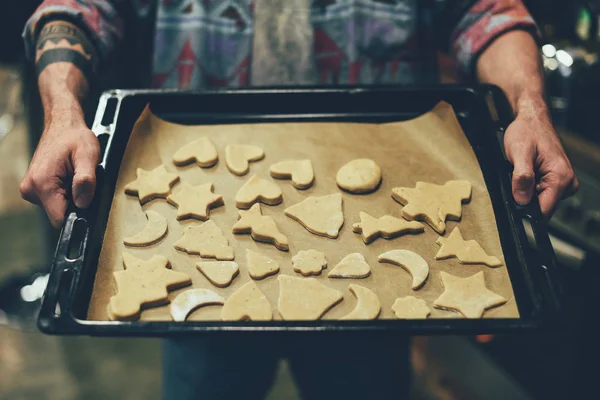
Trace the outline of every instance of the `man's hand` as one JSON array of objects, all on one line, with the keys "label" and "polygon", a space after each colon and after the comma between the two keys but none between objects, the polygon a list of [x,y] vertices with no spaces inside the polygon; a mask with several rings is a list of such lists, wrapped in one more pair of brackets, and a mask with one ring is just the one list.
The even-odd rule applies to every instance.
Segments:
[{"label": "man's hand", "polygon": [[69,110],[54,115],[51,122],[46,125],[45,129],[20,188],[23,199],[42,206],[55,229],[61,227],[66,211],[68,200],[71,196],[77,208],[87,208],[92,200],[94,195],[96,180],[95,169],[99,161],[100,146],[97,139],[84,123],[81,113],[76,110]]},{"label": "man's hand", "polygon": [[539,201],[542,212],[547,218],[551,216],[558,201],[562,198],[572,195],[577,191],[579,184],[571,165],[555,132],[545,112],[538,110],[531,113],[525,112],[519,113],[515,120],[506,131],[504,141],[507,157],[514,167],[512,182],[512,188],[514,199],[521,205],[527,204],[531,199],[535,189],[539,197]]}]

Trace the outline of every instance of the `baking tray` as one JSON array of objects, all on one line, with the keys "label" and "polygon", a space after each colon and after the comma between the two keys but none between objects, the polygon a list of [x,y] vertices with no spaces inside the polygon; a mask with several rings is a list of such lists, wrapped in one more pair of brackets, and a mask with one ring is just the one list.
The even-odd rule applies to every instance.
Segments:
[{"label": "baking tray", "polygon": [[[364,87],[227,90],[194,92],[155,90],[115,90],[106,92],[101,96],[92,130],[99,138],[102,149],[101,163],[98,167],[96,197],[87,211],[69,207],[54,257],[48,284],[38,319],[39,330],[51,334],[80,334],[106,336],[164,336],[218,332],[333,332],[427,334],[495,333],[528,330],[556,325],[560,318],[562,291],[559,274],[545,224],[536,198],[526,207],[519,206],[513,201],[511,191],[511,165],[506,159],[501,145],[504,131],[513,117],[501,89],[491,86],[470,87],[451,85],[437,85],[424,87]],[[411,119],[430,110],[441,100],[452,106],[480,164],[495,214],[501,243],[521,318],[346,321],[327,320],[311,321],[230,322],[204,321],[180,323],[160,321],[88,321],[86,317],[119,168],[133,125],[148,102],[153,113],[164,119],[181,124],[215,124],[312,121],[381,123]],[[538,251],[530,247],[522,223],[523,219],[529,220],[533,229]]]}]

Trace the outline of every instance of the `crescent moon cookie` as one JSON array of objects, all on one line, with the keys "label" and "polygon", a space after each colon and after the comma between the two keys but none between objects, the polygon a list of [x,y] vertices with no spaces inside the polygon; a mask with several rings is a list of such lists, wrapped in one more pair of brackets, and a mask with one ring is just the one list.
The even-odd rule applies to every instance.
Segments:
[{"label": "crescent moon cookie", "polygon": [[261,160],[265,155],[263,150],[259,147],[253,145],[237,144],[231,144],[226,146],[225,151],[227,168],[234,174],[240,176],[247,174],[249,171],[249,162]]},{"label": "crescent moon cookie", "polygon": [[110,320],[138,320],[142,307],[151,307],[169,303],[168,291],[183,287],[192,284],[191,278],[187,274],[171,270],[169,261],[165,257],[157,255],[148,260],[141,260],[127,253],[123,253],[123,262],[124,270],[113,272],[117,293],[110,299],[107,309]]},{"label": "crescent moon cookie", "polygon": [[193,141],[183,146],[174,154],[173,159],[174,164],[178,166],[184,166],[195,162],[199,166],[205,168],[211,167],[217,163],[218,159],[218,153],[212,141],[207,137],[203,137]]},{"label": "crescent moon cookie", "polygon": [[459,228],[455,227],[448,238],[440,237],[438,238],[436,243],[441,246],[435,257],[436,260],[451,258],[456,257],[461,264],[484,264],[490,267],[497,267],[502,265],[502,263],[496,256],[489,256],[477,241],[473,240],[465,241]]},{"label": "crescent moon cookie", "polygon": [[341,320],[372,320],[377,319],[381,311],[381,304],[377,295],[371,290],[359,285],[354,284],[350,284],[349,287],[350,292],[354,294],[358,302],[352,312],[341,318]]},{"label": "crescent moon cookie", "polygon": [[359,212],[360,222],[353,224],[353,232],[362,234],[362,238],[365,244],[370,243],[379,237],[382,237],[386,239],[392,239],[401,235],[411,233],[420,233],[424,231],[424,225],[415,221],[409,221],[391,216],[387,215],[377,219],[365,212]]},{"label": "crescent moon cookie", "polygon": [[280,204],[283,200],[281,189],[274,183],[268,180],[262,179],[255,175],[253,175],[239,190],[236,195],[236,205],[238,208],[247,209],[257,202],[261,202],[268,205],[275,205]]},{"label": "crescent moon cookie", "polygon": [[343,300],[343,295],[338,291],[322,284],[314,278],[299,278],[286,275],[278,275],[279,289],[278,310],[283,320],[318,320],[329,310]]},{"label": "crescent moon cookie", "polygon": [[285,215],[297,221],[310,232],[316,235],[323,236],[334,239],[338,237],[341,228],[344,222],[344,217],[342,207],[342,197],[340,193],[336,193],[331,195],[316,197],[309,197],[301,202],[289,207],[284,210]]},{"label": "crescent moon cookie", "polygon": [[381,182],[382,176],[381,168],[373,160],[367,159],[356,159],[349,162],[340,168],[336,176],[336,181],[339,187],[351,193],[358,194],[369,193],[375,191]]},{"label": "crescent moon cookie", "polygon": [[186,320],[187,316],[194,310],[201,307],[212,305],[220,305],[224,303],[224,299],[215,292],[208,289],[200,289],[196,288],[187,290],[177,295],[170,305],[170,311],[173,321],[181,322]]},{"label": "crescent moon cookie", "polygon": [[142,247],[149,246],[158,242],[164,238],[168,231],[167,219],[155,211],[149,210],[145,213],[148,220],[144,229],[135,235],[125,238],[123,243],[127,246],[136,247]]},{"label": "crescent moon cookie", "polygon": [[178,190],[167,197],[167,201],[171,204],[177,207],[177,212],[176,219],[181,220],[193,218],[203,221],[209,219],[209,209],[224,205],[223,196],[214,194],[213,191],[213,184],[209,182],[205,184],[197,186],[193,186],[185,182],[180,184]]},{"label": "crescent moon cookie", "polygon": [[268,300],[258,287],[255,282],[249,281],[232,294],[226,301],[222,310],[221,317],[222,321],[237,321],[241,320],[262,321],[272,320],[272,309]]},{"label": "crescent moon cookie", "polygon": [[125,186],[124,190],[126,194],[131,195],[138,196],[141,204],[144,204],[156,198],[166,198],[171,191],[171,187],[179,180],[179,176],[174,173],[169,173],[166,169],[164,165],[161,165],[150,171],[139,168],[136,170],[137,179]]},{"label": "crescent moon cookie", "polygon": [[270,169],[270,173],[273,178],[280,179],[291,179],[293,186],[298,189],[307,189],[314,183],[314,173],[311,161],[307,159],[303,160],[287,160],[271,165]]},{"label": "crescent moon cookie", "polygon": [[392,250],[379,255],[378,260],[380,263],[385,262],[400,266],[412,275],[413,280],[412,285],[412,290],[418,290],[425,282],[429,274],[429,267],[427,262],[418,254],[408,250]]},{"label": "crescent moon cookie", "polygon": [[438,234],[444,234],[446,226],[445,219],[460,220],[462,213],[462,203],[470,200],[471,196],[471,186],[470,182],[463,180],[447,181],[444,185],[439,185],[418,181],[415,188],[399,187],[392,189],[392,198],[405,206],[400,213],[405,219],[423,221],[429,224]]}]

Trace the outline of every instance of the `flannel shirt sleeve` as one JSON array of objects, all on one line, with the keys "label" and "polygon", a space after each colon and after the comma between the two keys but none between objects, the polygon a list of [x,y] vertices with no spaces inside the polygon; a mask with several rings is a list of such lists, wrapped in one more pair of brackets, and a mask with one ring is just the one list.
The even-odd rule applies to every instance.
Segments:
[{"label": "flannel shirt sleeve", "polygon": [[539,42],[540,34],[536,24],[521,0],[479,0],[472,5],[453,30],[451,38],[451,52],[457,64],[460,74],[465,77],[473,77],[478,56],[498,37],[507,32],[518,29],[528,31]]},{"label": "flannel shirt sleeve", "polygon": [[94,60],[94,72],[103,65],[115,49],[123,34],[124,28],[122,14],[120,7],[124,0],[44,0],[26,23],[22,36],[24,40],[26,55],[29,60],[33,60],[35,56],[35,46],[39,32],[46,22],[61,19],[73,23],[86,33],[98,56]]}]

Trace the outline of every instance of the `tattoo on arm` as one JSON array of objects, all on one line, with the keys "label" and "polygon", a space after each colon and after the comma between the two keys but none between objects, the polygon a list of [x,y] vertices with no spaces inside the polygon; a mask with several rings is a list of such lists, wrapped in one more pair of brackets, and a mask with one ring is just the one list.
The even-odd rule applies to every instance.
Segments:
[{"label": "tattoo on arm", "polygon": [[38,77],[46,67],[54,63],[63,62],[71,63],[79,69],[88,81],[91,77],[93,73],[95,55],[93,47],[83,32],[74,25],[64,21],[54,21],[48,23],[44,26],[39,34],[37,41],[35,64]]}]

